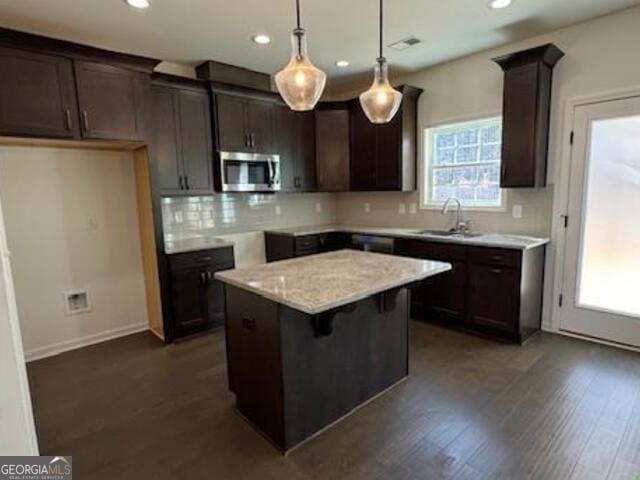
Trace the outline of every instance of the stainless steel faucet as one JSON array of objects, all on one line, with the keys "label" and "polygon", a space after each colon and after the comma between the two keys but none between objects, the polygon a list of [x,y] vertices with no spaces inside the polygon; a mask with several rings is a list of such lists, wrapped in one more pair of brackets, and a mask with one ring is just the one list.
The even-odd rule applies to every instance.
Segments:
[{"label": "stainless steel faucet", "polygon": [[451,202],[457,202],[457,207],[456,222],[454,228],[451,230],[460,233],[467,233],[470,229],[471,224],[469,220],[464,220],[463,215],[461,202],[455,197],[449,197],[445,202],[442,209],[441,213],[445,216],[448,212],[448,207]]}]

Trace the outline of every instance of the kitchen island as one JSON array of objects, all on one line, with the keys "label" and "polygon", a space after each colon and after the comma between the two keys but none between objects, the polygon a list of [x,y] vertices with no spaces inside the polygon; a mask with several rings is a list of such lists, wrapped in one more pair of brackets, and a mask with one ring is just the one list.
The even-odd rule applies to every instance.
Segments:
[{"label": "kitchen island", "polygon": [[447,271],[452,267],[448,263],[348,250],[327,253],[217,273],[215,277],[225,284],[226,313],[225,317],[229,387],[236,397],[236,409],[281,450],[286,452],[318,433],[369,400],[390,388],[408,375],[409,288],[427,278]]}]

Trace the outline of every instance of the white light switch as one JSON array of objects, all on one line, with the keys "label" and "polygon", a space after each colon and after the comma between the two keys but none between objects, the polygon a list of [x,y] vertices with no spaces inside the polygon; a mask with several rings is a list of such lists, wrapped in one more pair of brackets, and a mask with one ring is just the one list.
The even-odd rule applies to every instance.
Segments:
[{"label": "white light switch", "polygon": [[406,204],[404,203],[399,203],[398,208],[398,212],[401,216],[402,215],[406,214]]},{"label": "white light switch", "polygon": [[367,201],[364,205],[364,210],[366,213],[370,213],[371,211],[371,204],[368,202]]},{"label": "white light switch", "polygon": [[280,206],[278,205],[276,205],[275,208],[275,213],[277,216],[281,215],[282,211]]},{"label": "white light switch", "polygon": [[519,219],[522,218],[523,214],[523,209],[522,205],[516,204],[514,204],[512,212],[513,218]]},{"label": "white light switch", "polygon": [[321,213],[322,211],[322,204],[319,202],[318,201],[315,205],[315,210],[317,213]]}]

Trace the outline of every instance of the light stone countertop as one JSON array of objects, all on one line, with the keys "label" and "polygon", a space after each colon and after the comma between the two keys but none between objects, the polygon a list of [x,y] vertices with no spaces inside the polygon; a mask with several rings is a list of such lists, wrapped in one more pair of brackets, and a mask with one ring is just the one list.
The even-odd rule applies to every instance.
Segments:
[{"label": "light stone countertop", "polygon": [[308,314],[315,314],[358,301],[381,292],[415,282],[451,269],[450,263],[414,259],[390,255],[350,250],[338,251],[298,258],[216,273],[215,278],[236,287],[250,291],[268,299],[285,305]]},{"label": "light stone countertop", "polygon": [[165,253],[169,255],[194,251],[203,250],[214,249],[234,246],[234,242],[220,238],[214,237],[201,237],[197,238],[180,239],[169,241],[165,240]]},{"label": "light stone countertop", "polygon": [[388,228],[342,225],[326,225],[324,226],[308,226],[267,230],[267,233],[285,234],[299,236],[336,232],[377,235],[401,238],[410,238],[438,242],[490,247],[524,250],[541,246],[549,243],[549,239],[521,235],[501,234],[481,234],[477,236],[466,237],[460,236],[438,236],[419,234],[418,231],[427,229],[415,228]]}]

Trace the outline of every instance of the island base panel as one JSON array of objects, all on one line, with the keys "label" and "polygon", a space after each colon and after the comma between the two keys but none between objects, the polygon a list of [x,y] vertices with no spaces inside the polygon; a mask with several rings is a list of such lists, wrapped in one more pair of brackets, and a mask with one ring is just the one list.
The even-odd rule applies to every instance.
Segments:
[{"label": "island base panel", "polygon": [[395,308],[385,312],[378,295],[356,302],[355,309],[337,313],[333,319],[331,334],[319,337],[312,316],[279,304],[242,289],[226,285],[228,375],[231,390],[236,394],[236,409],[283,451],[289,450],[347,414],[363,403],[387,389],[408,375],[408,340],[409,292],[403,288],[394,293],[396,297]]}]

